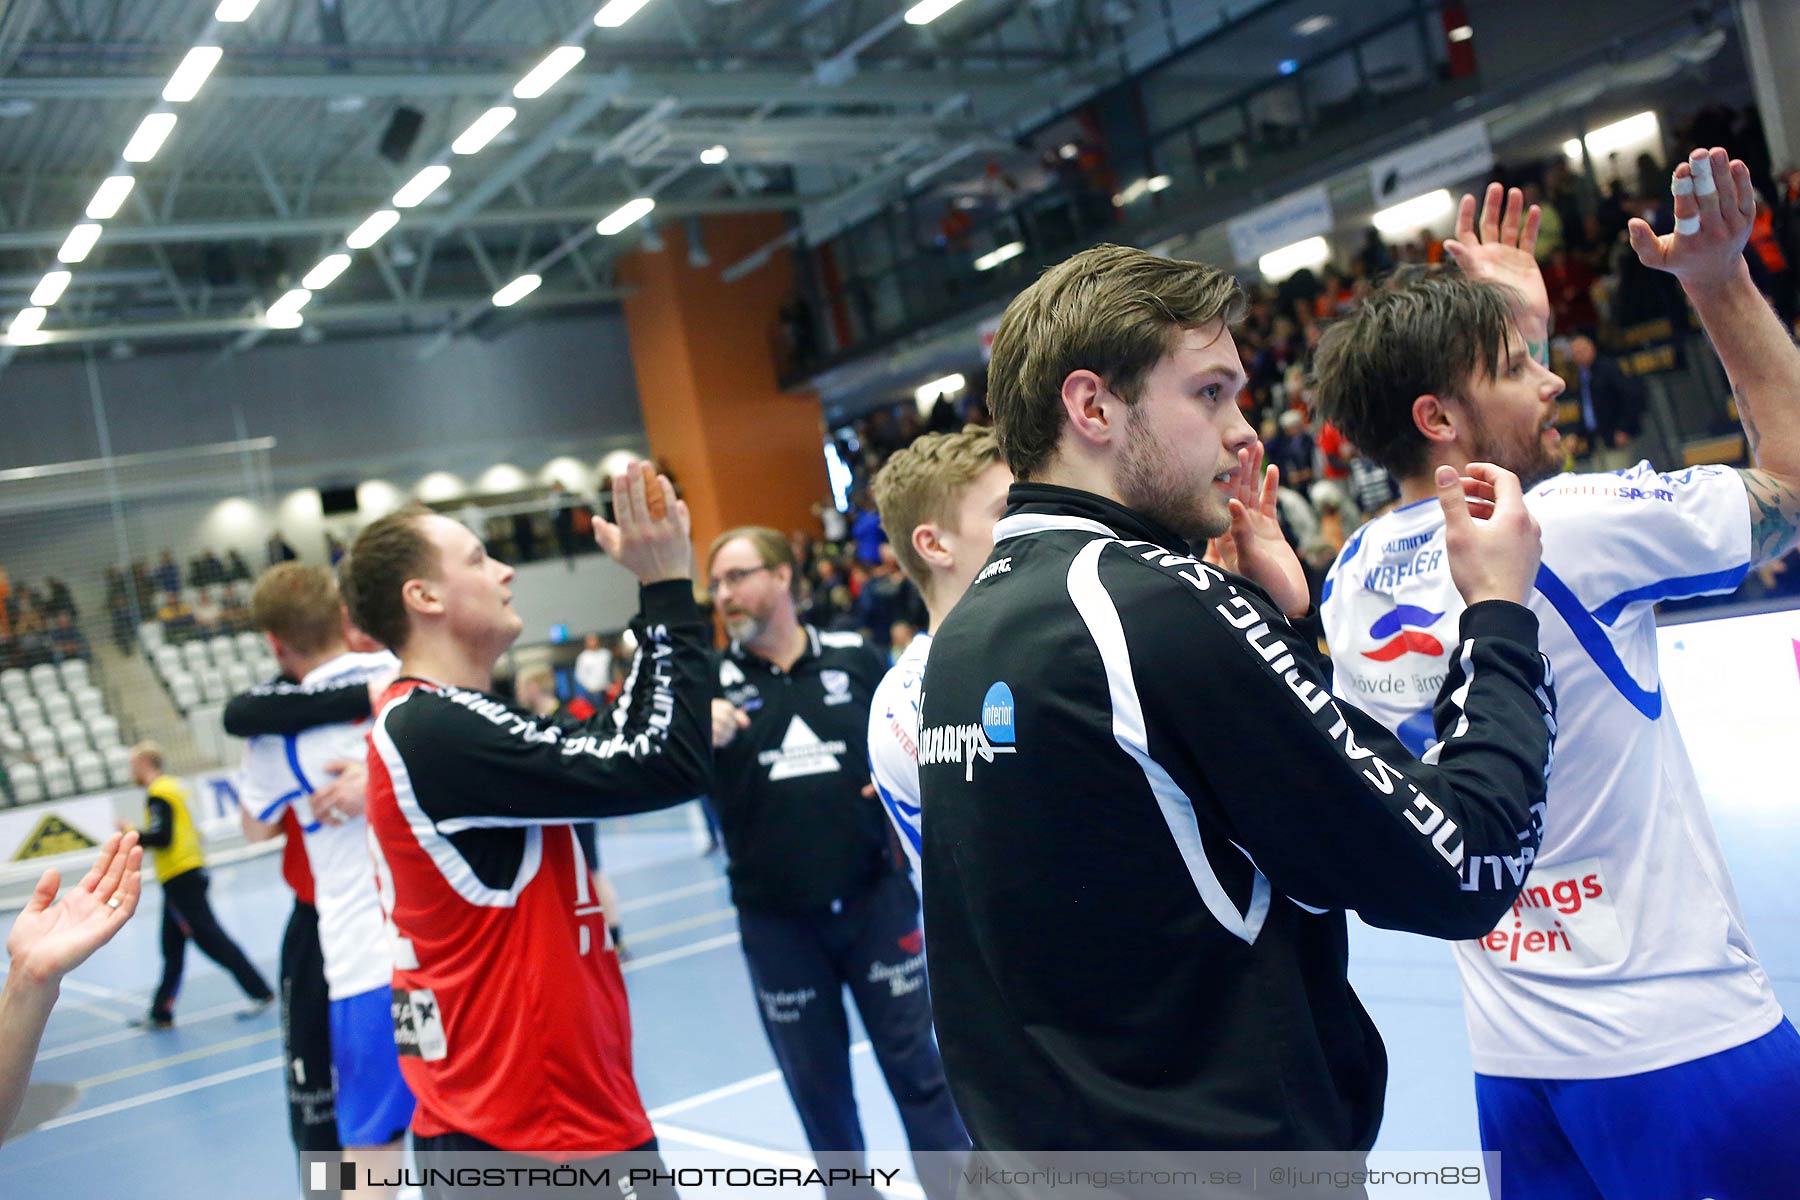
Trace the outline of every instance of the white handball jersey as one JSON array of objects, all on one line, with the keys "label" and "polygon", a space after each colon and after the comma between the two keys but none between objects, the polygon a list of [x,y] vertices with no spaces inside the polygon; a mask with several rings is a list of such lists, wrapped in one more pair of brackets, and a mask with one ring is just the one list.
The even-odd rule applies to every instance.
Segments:
[{"label": "white handball jersey", "polygon": [[917,880],[922,881],[921,866],[922,824],[917,743],[921,690],[931,640],[929,634],[918,633],[877,687],[871,703],[868,740],[872,778]]},{"label": "white handball jersey", "polygon": [[[1559,725],[1541,848],[1514,910],[1483,940],[1456,944],[1475,1070],[1490,1075],[1564,1079],[1618,1077],[1687,1062],[1767,1034],[1782,1018],[1769,978],[1755,956],[1701,791],[1660,683],[1653,606],[1659,600],[1731,591],[1750,566],[1748,503],[1742,481],[1731,469],[1707,466],[1665,475],[1642,463],[1612,474],[1563,474],[1533,489],[1525,500],[1543,529],[1542,563],[1528,604],[1541,621],[1540,645],[1555,671]],[[1430,711],[1464,605],[1448,571],[1442,514],[1433,498],[1399,508],[1356,531],[1328,575],[1321,610],[1333,662],[1335,693],[1380,719],[1419,754],[1434,743]],[[1483,858],[1463,863],[1468,878],[1504,870],[1503,861]]]},{"label": "white handball jersey", "polygon": [[[365,761],[370,719],[357,722],[319,726],[297,735],[253,737],[246,746],[240,789],[244,808],[264,823],[278,820],[282,809],[291,805],[302,827],[308,859],[314,876],[320,940],[329,995],[334,1001],[391,986],[393,966],[376,886],[366,821],[360,816],[335,824],[322,823],[311,811],[310,796],[332,780],[325,766],[334,760]],[[330,685],[392,677],[399,664],[390,653],[343,654],[318,667],[301,681],[305,685]]]}]

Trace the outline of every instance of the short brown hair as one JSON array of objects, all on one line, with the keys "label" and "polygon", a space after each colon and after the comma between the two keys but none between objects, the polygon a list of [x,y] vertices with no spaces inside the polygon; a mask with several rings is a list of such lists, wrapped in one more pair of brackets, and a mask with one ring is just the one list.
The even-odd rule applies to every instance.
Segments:
[{"label": "short brown hair", "polygon": [[315,654],[342,641],[341,597],[335,578],[329,568],[286,561],[271,568],[258,580],[251,597],[252,620],[258,629],[276,636],[302,654]]},{"label": "short brown hair", "polygon": [[888,537],[904,573],[924,593],[932,586],[930,570],[912,545],[912,533],[919,525],[930,522],[952,527],[964,493],[977,477],[999,461],[999,450],[992,429],[972,425],[957,433],[924,435],[894,454],[875,476],[870,489]]},{"label": "short brown hair", "polygon": [[1453,266],[1424,270],[1403,270],[1324,330],[1314,356],[1313,373],[1323,416],[1363,453],[1401,480],[1418,475],[1426,466],[1429,446],[1413,420],[1413,402],[1422,395],[1464,399],[1471,380],[1497,374],[1503,356],[1511,353],[1512,294],[1498,285],[1472,280]]},{"label": "short brown hair", "polygon": [[348,585],[346,597],[353,623],[380,643],[397,652],[403,648],[409,632],[409,620],[402,592],[407,580],[436,576],[436,549],[419,526],[421,519],[432,514],[426,507],[410,504],[373,522],[358,535],[348,555],[348,568],[340,571]]},{"label": "short brown hair", "polygon": [[1128,404],[1135,403],[1147,373],[1172,350],[1180,333],[1219,320],[1230,326],[1242,317],[1247,303],[1236,279],[1211,265],[1163,258],[1129,247],[1102,244],[1079,253],[1048,270],[1006,307],[992,345],[987,402],[1003,457],[1018,480],[1029,480],[1053,459],[1065,421],[1060,392],[1067,375],[1080,368],[1093,371]]},{"label": "short brown hair", "polygon": [[716,537],[710,547],[706,560],[709,571],[712,562],[723,547],[733,540],[741,538],[750,542],[763,566],[771,568],[783,565],[790,567],[790,594],[798,598],[801,582],[792,547],[785,536],[773,528],[760,526],[742,526],[727,530]]}]

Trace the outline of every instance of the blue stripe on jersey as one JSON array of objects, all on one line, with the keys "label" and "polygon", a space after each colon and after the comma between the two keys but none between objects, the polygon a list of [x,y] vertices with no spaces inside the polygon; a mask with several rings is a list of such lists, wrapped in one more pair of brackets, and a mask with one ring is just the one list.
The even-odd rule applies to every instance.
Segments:
[{"label": "blue stripe on jersey", "polygon": [[297,789],[282,795],[272,802],[261,812],[257,815],[257,819],[265,823],[269,822],[274,815],[297,798],[305,794],[302,790]]},{"label": "blue stripe on jersey", "polygon": [[297,735],[284,735],[284,743],[287,759],[303,794],[311,795],[315,790],[307,779],[298,757],[297,742]]},{"label": "blue stripe on jersey", "polygon": [[892,795],[889,790],[875,779],[871,761],[871,781],[875,784],[878,794],[893,816],[895,825],[901,830],[916,855],[922,855],[922,833],[915,823],[923,810],[919,807],[906,804]]},{"label": "blue stripe on jersey", "polygon": [[1660,683],[1654,691],[1644,689],[1634,680],[1620,659],[1605,630],[1568,587],[1549,567],[1540,565],[1535,581],[1535,588],[1557,611],[1588,655],[1621,695],[1648,720],[1659,719],[1662,709]]},{"label": "blue stripe on jersey", "polygon": [[1682,598],[1735,589],[1743,580],[1752,564],[1748,561],[1736,567],[1707,574],[1665,579],[1621,593],[1594,611],[1595,618],[1604,625],[1611,626],[1629,604],[1644,601],[1652,602],[1674,598]]},{"label": "blue stripe on jersey", "polygon": [[1365,534],[1370,527],[1370,523],[1357,530],[1348,541],[1328,572],[1322,589],[1320,601],[1321,606],[1330,598],[1335,587],[1335,578],[1339,569],[1355,555]]}]

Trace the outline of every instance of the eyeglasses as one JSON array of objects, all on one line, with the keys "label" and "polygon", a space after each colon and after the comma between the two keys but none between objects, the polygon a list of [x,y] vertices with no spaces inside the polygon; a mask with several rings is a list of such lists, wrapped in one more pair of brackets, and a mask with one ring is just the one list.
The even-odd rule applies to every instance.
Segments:
[{"label": "eyeglasses", "polygon": [[751,568],[728,569],[721,576],[708,580],[707,591],[709,595],[716,596],[722,588],[728,586],[735,590],[747,578],[759,572],[772,569],[766,564]]}]

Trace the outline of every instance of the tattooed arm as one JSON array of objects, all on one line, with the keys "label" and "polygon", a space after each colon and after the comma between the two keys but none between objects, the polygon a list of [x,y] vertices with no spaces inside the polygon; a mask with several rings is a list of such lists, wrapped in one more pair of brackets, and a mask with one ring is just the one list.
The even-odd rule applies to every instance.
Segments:
[{"label": "tattooed arm", "polygon": [[1780,558],[1800,544],[1800,488],[1794,481],[1757,469],[1739,470],[1749,500],[1750,510],[1752,558],[1756,565]]}]

